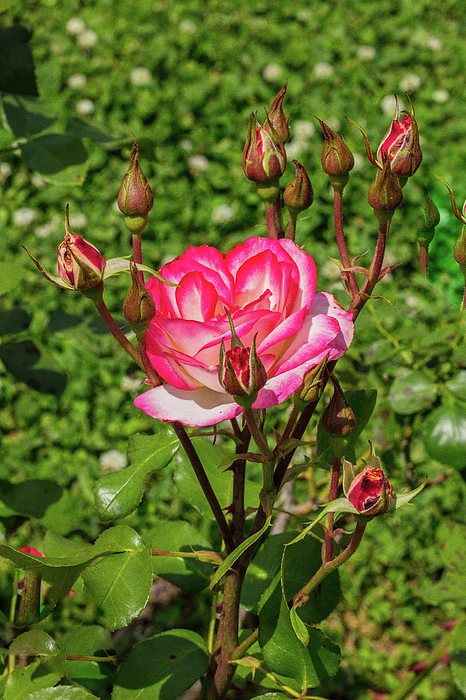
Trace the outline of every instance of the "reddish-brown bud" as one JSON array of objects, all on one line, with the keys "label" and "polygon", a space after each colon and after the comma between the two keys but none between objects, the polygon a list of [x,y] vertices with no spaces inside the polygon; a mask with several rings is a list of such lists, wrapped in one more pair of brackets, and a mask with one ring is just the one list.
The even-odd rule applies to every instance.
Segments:
[{"label": "reddish-brown bud", "polygon": [[[250,349],[242,346],[242,344],[236,344],[229,350],[225,352],[224,344],[222,340],[219,362],[219,380],[225,391],[236,398],[252,397],[255,400],[258,391],[264,386],[267,381],[267,373],[263,364],[257,354],[256,349],[256,340],[254,336],[253,344]],[[237,338],[232,337],[232,343],[240,342]]]},{"label": "reddish-brown bud", "polygon": [[148,329],[151,321],[156,314],[156,309],[153,297],[139,278],[136,265],[131,264],[131,269],[132,285],[123,303],[123,313],[131,328],[138,338],[142,338]]},{"label": "reddish-brown bud", "polygon": [[132,234],[139,235],[147,224],[148,214],[153,205],[153,194],[138,162],[138,153],[139,149],[137,140],[135,141],[132,149],[129,168],[125,176],[118,198],[118,204],[120,211],[126,216],[125,221]]},{"label": "reddish-brown bud", "polygon": [[269,121],[266,128],[257,122],[257,112],[250,115],[248,127],[248,133],[243,152],[243,169],[247,178],[257,183],[266,183],[277,180],[283,173],[286,167],[286,153],[283,144],[278,137]]},{"label": "reddish-brown bud", "polygon": [[61,279],[75,289],[82,291],[89,289],[97,285],[102,281],[105,265],[105,260],[98,249],[80,236],[76,235],[70,230],[69,223],[69,208],[67,205],[66,212],[66,219],[65,228],[66,232],[64,241],[58,246],[58,271]]},{"label": "reddish-brown bud", "polygon": [[416,172],[422,160],[422,154],[419,143],[419,132],[412,105],[410,112],[406,111],[402,113],[406,115],[401,118],[398,103],[396,98],[396,116],[378,148],[377,157],[380,164],[386,154],[391,162],[391,170],[399,177],[410,177]]},{"label": "reddish-brown bud", "polygon": [[334,392],[329,404],[322,418],[322,426],[326,432],[334,436],[345,436],[356,428],[356,419],[353,411],[348,403],[344,394],[337,380],[331,375],[332,381],[334,384]]},{"label": "reddish-brown bud", "polygon": [[391,218],[392,213],[402,204],[403,196],[402,190],[398,176],[391,171],[389,158],[386,153],[383,157],[383,166],[382,170],[378,170],[375,178],[369,189],[368,200],[370,206],[374,209],[375,213],[380,212],[391,215],[386,218]]},{"label": "reddish-brown bud", "polygon": [[313,199],[313,191],[311,182],[303,165],[298,160],[293,160],[296,172],[296,178],[286,186],[283,196],[284,202],[292,214],[297,214],[307,209],[312,205]]},{"label": "reddish-brown bud", "polygon": [[288,143],[290,136],[290,131],[288,123],[289,119],[286,118],[283,112],[282,106],[287,87],[287,82],[283,87],[275,98],[267,114],[268,118],[265,127],[267,130],[267,122],[271,125],[279,140],[284,144]]},{"label": "reddish-brown bud", "polygon": [[328,174],[333,186],[333,179],[336,178],[336,183],[346,184],[348,178],[348,174],[354,166],[354,158],[349,148],[346,144],[343,137],[338,135],[327,125],[322,120],[318,119],[322,129],[325,141],[321,158],[322,167],[325,173]]}]

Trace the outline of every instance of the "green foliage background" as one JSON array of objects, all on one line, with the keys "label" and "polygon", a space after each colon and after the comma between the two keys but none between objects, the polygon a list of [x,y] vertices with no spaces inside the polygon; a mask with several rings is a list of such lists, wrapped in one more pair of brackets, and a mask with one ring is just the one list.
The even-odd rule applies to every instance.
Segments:
[{"label": "green foliage background", "polygon": [[[346,650],[339,675],[318,693],[334,697],[367,698],[366,688],[387,692],[395,688],[405,670],[424,657],[443,631],[437,626],[457,616],[455,603],[428,604],[416,594],[441,576],[444,564],[434,543],[434,533],[445,515],[466,523],[464,472],[466,457],[453,467],[429,457],[422,439],[424,418],[449,395],[449,385],[466,369],[465,323],[459,312],[463,280],[451,253],[461,226],[450,212],[448,194],[433,177],[438,174],[451,184],[461,205],[466,190],[465,45],[466,16],[460,0],[301,2],[209,0],[174,0],[149,3],[118,0],[17,2],[4,0],[0,22],[3,29],[17,22],[31,30],[38,91],[47,108],[21,97],[22,105],[57,117],[44,131],[14,133],[5,118],[0,140],[0,159],[11,167],[0,171],[0,260],[25,267],[21,284],[2,296],[0,386],[0,479],[15,485],[27,479],[54,479],[64,490],[44,513],[15,513],[0,496],[3,539],[13,545],[41,547],[46,530],[92,542],[104,528],[94,510],[93,482],[102,474],[98,456],[111,449],[126,452],[127,437],[136,432],[151,433],[160,428],[132,405],[142,375],[108,335],[84,297],[57,289],[37,274],[21,245],[53,270],[56,249],[64,234],[64,208],[69,202],[72,228],[99,248],[106,258],[131,254],[129,236],[115,202],[127,165],[134,134],[139,139],[142,165],[156,198],[143,239],[144,262],[156,268],[191,245],[210,244],[225,251],[249,236],[263,234],[263,215],[253,185],[242,176],[242,151],[249,112],[267,108],[286,79],[289,87],[285,104],[295,144],[301,120],[317,125],[314,115],[333,125],[360,157],[345,192],[345,222],[351,256],[374,250],[377,223],[367,204],[367,190],[374,175],[358,131],[343,119],[346,115],[359,122],[368,133],[374,152],[392,120],[381,108],[383,98],[408,91],[415,106],[424,158],[421,168],[405,189],[405,202],[394,218],[388,252],[389,264],[401,264],[380,287],[380,293],[396,301],[396,311],[384,300],[371,301],[358,320],[355,343],[338,368],[344,389],[377,387],[380,399],[373,420],[361,439],[361,453],[371,436],[395,488],[429,477],[430,486],[416,499],[416,507],[372,524],[356,557],[345,567],[343,607],[327,621],[325,631]],[[321,137],[317,129],[301,145],[299,156],[312,180],[316,202],[298,225],[297,242],[315,257],[319,270],[318,287],[347,302],[329,257],[336,257],[331,193],[320,165]],[[123,521],[145,535],[161,520],[183,520],[201,529],[208,543],[214,531],[182,497],[176,483],[176,464],[152,476],[141,508]],[[46,173],[39,159],[33,169],[24,156],[37,135],[75,133],[80,133],[87,153],[71,173],[82,177],[81,187],[57,173]],[[182,594],[169,609],[155,603],[155,620],[140,624],[137,635],[163,631],[187,623],[194,631],[206,631],[208,597]],[[431,282],[418,272],[416,233],[420,225],[424,189],[428,189],[443,215],[431,248]],[[429,398],[407,414],[397,408],[394,381],[420,371]],[[14,357],[23,365],[31,346],[17,346],[32,341],[42,354],[35,368],[52,371],[52,393],[35,392],[33,375],[16,380]],[[95,620],[96,610],[73,597],[42,626],[47,630]],[[461,698],[445,666],[417,688],[417,698]],[[118,318],[129,280],[120,277],[107,283],[106,302]],[[96,34],[97,42],[87,48],[67,28],[67,22],[76,16]],[[13,571],[3,569],[0,604],[7,613]],[[231,219],[220,223],[211,215],[220,204],[231,207]],[[135,84],[132,70],[145,67],[151,75],[148,84]],[[22,225],[15,214],[26,207],[36,215],[31,223]],[[92,115],[79,114],[79,101],[91,99]],[[206,169],[196,174],[191,157],[205,157]],[[87,78],[81,88],[72,88],[77,73]],[[289,182],[295,175],[291,163],[282,181]],[[113,642],[124,651],[126,642],[122,636]],[[319,63],[332,66],[323,76]],[[466,396],[454,394],[463,408]]]}]

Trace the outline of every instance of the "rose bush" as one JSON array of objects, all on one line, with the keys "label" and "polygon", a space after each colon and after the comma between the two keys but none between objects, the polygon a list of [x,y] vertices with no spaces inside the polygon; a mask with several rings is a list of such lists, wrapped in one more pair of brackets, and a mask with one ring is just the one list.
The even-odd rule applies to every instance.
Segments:
[{"label": "rose bush", "polygon": [[245,347],[251,347],[255,334],[257,352],[267,372],[267,382],[259,392],[253,408],[260,409],[281,403],[301,385],[305,373],[329,354],[330,361],[339,358],[347,349],[353,337],[352,315],[344,310],[329,293],[316,292],[316,270],[313,258],[289,239],[273,240],[255,237],[237,246],[225,255],[210,246],[192,247],[159,271],[165,280],[176,283],[179,287],[169,286],[152,276],[147,285],[153,296],[157,312],[146,335],[147,353],[155,369],[167,383],[148,391],[136,399],[135,405],[150,415],[164,421],[179,421],[186,425],[199,427],[211,425],[238,415],[243,410],[222,387],[218,378],[220,346],[223,338],[228,351],[231,334],[228,311],[238,336]]}]

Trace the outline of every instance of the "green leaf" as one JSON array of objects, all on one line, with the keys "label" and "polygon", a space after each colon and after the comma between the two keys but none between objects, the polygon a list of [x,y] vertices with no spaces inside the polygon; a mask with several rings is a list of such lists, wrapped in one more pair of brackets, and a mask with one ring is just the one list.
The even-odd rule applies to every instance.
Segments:
[{"label": "green leaf", "polygon": [[84,145],[80,139],[74,136],[57,134],[48,134],[38,137],[31,141],[20,145],[23,158],[28,165],[55,183],[74,185],[82,185],[86,174],[88,154]]},{"label": "green leaf", "polygon": [[0,30],[0,92],[9,93],[34,97],[38,97],[38,92],[34,70],[34,66],[30,42],[32,33],[18,23],[13,26]]},{"label": "green leaf", "polygon": [[[29,326],[32,318],[32,316],[23,309],[16,307],[0,314],[0,336],[13,334],[14,335],[26,330]],[[0,276],[2,272],[2,263],[0,263]]]},{"label": "green leaf", "polygon": [[32,341],[27,340],[0,347],[0,358],[8,369],[15,377],[19,381],[23,382],[33,389],[40,392],[58,396],[62,394],[66,385],[66,376],[52,368],[57,365],[51,356],[43,355]]},{"label": "green leaf", "polygon": [[[296,535],[295,531],[268,537],[257,552],[248,568],[243,586],[241,602],[247,609],[257,612],[260,599],[281,567],[284,548]],[[291,547],[286,547],[286,555],[284,559],[283,576],[285,599],[290,600],[316,572],[321,564],[321,543],[318,538],[308,537]],[[309,601],[299,609],[299,614],[303,621],[309,624],[316,624],[327,617],[338,603],[341,597],[341,590],[338,570],[327,576],[315,590],[310,593]]]},{"label": "green leaf", "polygon": [[16,656],[55,656],[59,651],[59,647],[50,635],[39,629],[35,629],[24,633],[18,636],[12,643],[9,648],[9,654]]},{"label": "green leaf", "polygon": [[288,696],[283,693],[277,692],[269,692],[271,693],[266,693],[261,695],[255,696],[254,695],[252,700],[289,700],[289,696]]},{"label": "green leaf", "polygon": [[404,415],[410,415],[423,410],[432,404],[437,395],[437,387],[435,383],[426,376],[423,372],[417,371],[409,371],[401,376],[397,377],[390,388],[388,399],[392,409],[397,413]]},{"label": "green leaf", "polygon": [[66,672],[66,658],[64,649],[57,654],[41,660],[33,662],[24,668],[16,668],[8,677],[5,688],[3,700],[24,700],[32,693],[57,684]]},{"label": "green leaf", "polygon": [[466,401],[466,370],[461,370],[456,376],[456,377],[446,384],[446,388],[450,393],[454,394],[457,398],[461,400]]},{"label": "green leaf", "polygon": [[146,480],[149,474],[168,465],[179,448],[179,443],[177,437],[171,429],[167,428],[152,436],[140,435],[131,436],[129,440],[128,453],[131,465],[120,471],[105,474],[97,481],[94,492],[98,515],[103,522],[125,517],[135,510],[143,498]]},{"label": "green leaf", "polygon": [[323,429],[322,424],[322,417],[319,422],[317,433],[317,444],[316,455],[323,455],[328,450],[333,454],[344,456],[350,461],[355,462],[356,460],[354,449],[358,439],[369,420],[375,407],[377,396],[377,389],[364,390],[346,391],[345,396],[354,413],[356,420],[356,427],[352,432],[343,437],[338,437],[332,436]]},{"label": "green leaf", "polygon": [[466,405],[458,401],[444,403],[429,414],[423,425],[423,441],[428,454],[434,459],[442,463],[460,470],[466,466]]},{"label": "green leaf", "polygon": [[340,661],[339,649],[319,630],[314,627],[308,627],[309,643],[306,647],[297,637],[290,620],[290,612],[283,596],[280,581],[280,574],[277,575],[263,598],[259,615],[259,643],[266,662],[271,671],[287,678],[295,679],[304,693],[308,687],[314,687],[321,684],[337,672]]},{"label": "green leaf", "polygon": [[110,662],[106,661],[108,654],[112,648],[111,634],[101,626],[90,625],[88,626],[75,626],[60,638],[60,646],[66,650],[67,655],[102,656],[102,662],[86,660],[67,660],[67,678],[85,688],[99,697],[103,696],[109,691],[116,668]]},{"label": "green leaf", "polygon": [[193,685],[208,669],[208,655],[203,639],[193,631],[180,629],[176,629],[158,634],[135,645],[124,662],[117,676],[111,700],[174,700]]},{"label": "green leaf", "polygon": [[294,631],[299,641],[306,647],[308,646],[310,639],[308,629],[305,624],[298,615],[297,609],[293,607],[290,611],[290,621]]},{"label": "green leaf", "polygon": [[17,264],[16,263],[0,262],[0,295],[7,293],[17,287],[22,281],[28,270]]},{"label": "green leaf", "polygon": [[[218,466],[230,456],[225,450],[205,438],[197,437],[193,439],[193,444],[200,458],[210,482],[222,508],[226,508],[231,504],[233,496],[233,484],[232,471],[225,471]],[[173,477],[181,497],[199,511],[205,518],[214,519],[207,500],[194,473],[193,469],[183,450],[180,450],[176,458],[176,467]],[[246,479],[245,490],[245,507],[257,508],[259,501],[259,496],[262,484]],[[251,473],[256,465],[248,465],[248,472]]]},{"label": "green leaf", "polygon": [[17,138],[24,138],[28,139],[32,136],[41,132],[48,128],[57,120],[57,116],[48,104],[40,100],[23,100],[16,98],[8,97],[4,102],[4,108],[6,117],[11,128]]},{"label": "green leaf", "polygon": [[97,127],[76,117],[72,117],[68,122],[65,130],[66,134],[71,136],[81,138],[85,137],[99,143],[107,143],[116,139]]},{"label": "green leaf", "polygon": [[[213,569],[212,564],[202,562],[189,558],[165,556],[152,556],[152,564],[153,574],[161,577],[178,587],[185,592],[196,593],[209,586],[211,576]],[[194,552],[198,550],[209,550],[212,546],[208,540],[204,537],[189,523],[185,521],[168,521],[157,523],[145,537],[150,543],[153,550]]]},{"label": "green leaf", "polygon": [[46,688],[37,692],[32,693],[22,700],[87,700],[98,699],[95,695],[88,693],[85,689],[69,686],[60,686],[52,688]]},{"label": "green leaf", "polygon": [[456,625],[453,631],[450,646],[450,665],[453,678],[456,685],[462,693],[466,695],[466,623],[463,619],[462,623]]},{"label": "green leaf", "polygon": [[269,516],[261,529],[245,540],[234,550],[227,557],[217,570],[211,581],[210,587],[213,588],[234,564],[240,556],[264,534],[270,525],[271,520],[271,516]]},{"label": "green leaf", "polygon": [[142,540],[138,534],[126,526],[119,526],[121,537],[121,547],[130,551],[110,555],[96,563],[81,574],[84,584],[83,593],[92,603],[100,607],[103,622],[107,628],[113,631],[125,626],[138,615],[147,603],[152,582],[152,573],[151,550]]}]

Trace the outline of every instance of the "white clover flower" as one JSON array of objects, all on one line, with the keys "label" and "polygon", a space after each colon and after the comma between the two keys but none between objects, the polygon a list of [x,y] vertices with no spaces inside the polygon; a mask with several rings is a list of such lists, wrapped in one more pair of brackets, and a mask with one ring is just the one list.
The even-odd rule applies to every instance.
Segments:
[{"label": "white clover flower", "polygon": [[217,224],[221,224],[225,223],[229,221],[233,218],[234,214],[234,210],[230,206],[225,204],[221,204],[214,208],[211,215],[212,220]]},{"label": "white clover flower", "polygon": [[87,79],[85,75],[81,73],[77,73],[70,76],[68,79],[67,83],[70,88],[75,90],[83,88],[87,83]]},{"label": "white clover flower", "polygon": [[118,450],[115,449],[101,454],[99,458],[100,465],[103,472],[109,472],[118,471],[125,468],[128,464],[128,461],[125,455]]},{"label": "white clover flower", "polygon": [[443,103],[447,102],[450,96],[448,91],[444,90],[438,90],[433,92],[432,97],[435,102],[439,103]]},{"label": "white clover flower", "polygon": [[31,178],[31,183],[38,189],[42,189],[46,186],[46,182],[42,176],[38,173],[34,173]]},{"label": "white clover flower", "polygon": [[191,175],[195,177],[199,175],[205,171],[208,167],[209,163],[208,159],[202,155],[193,155],[188,158],[188,164]]},{"label": "white clover flower", "polygon": [[5,178],[9,177],[12,173],[12,169],[9,163],[5,162],[1,162],[0,165],[0,176],[4,177]]},{"label": "white clover flower", "polygon": [[27,229],[36,221],[37,217],[37,213],[33,209],[27,208],[19,208],[13,215],[13,220],[14,224],[22,228]]},{"label": "white clover flower", "polygon": [[76,212],[69,215],[70,226],[72,230],[74,229],[79,230],[84,229],[87,224],[88,220],[87,216],[83,213],[79,212]]},{"label": "white clover flower", "polygon": [[357,48],[357,56],[360,60],[367,61],[372,61],[375,57],[376,53],[375,48],[371,46],[366,46],[364,45]]},{"label": "white clover flower", "polygon": [[443,43],[438,37],[434,36],[430,36],[427,40],[427,47],[434,51],[441,51],[443,48]]},{"label": "white clover flower", "polygon": [[288,142],[285,146],[287,157],[289,161],[296,159],[306,150],[309,145],[309,140],[306,138],[296,138]]},{"label": "white clover flower", "polygon": [[312,17],[312,11],[308,9],[301,9],[296,13],[296,17],[299,21],[304,22],[310,21]]},{"label": "white clover flower", "polygon": [[80,48],[85,49],[89,49],[94,47],[98,40],[98,35],[94,30],[90,29],[86,29],[86,30],[79,34],[77,39],[77,43]]},{"label": "white clover flower", "polygon": [[313,74],[318,78],[323,79],[328,77],[332,75],[334,71],[333,67],[330,63],[326,62],[320,62],[315,64],[313,68]]},{"label": "white clover flower", "polygon": [[69,34],[74,35],[79,35],[85,31],[85,25],[82,19],[78,17],[74,17],[69,20],[66,24],[66,30]]},{"label": "white clover flower", "polygon": [[365,161],[364,157],[360,154],[356,152],[357,153],[353,153],[354,163],[353,170],[357,172],[363,169]]},{"label": "white clover flower", "polygon": [[188,20],[185,20],[180,23],[178,28],[180,32],[185,33],[192,34],[196,33],[197,29],[196,25],[192,22]]},{"label": "white clover flower", "polygon": [[[396,100],[394,95],[386,95],[380,103],[383,113],[392,118],[394,117],[396,108]],[[405,108],[402,100],[398,99],[399,107],[401,111]]]},{"label": "white clover flower", "polygon": [[307,139],[312,137],[315,133],[315,125],[311,121],[305,120],[301,120],[293,123],[293,133],[297,139]]},{"label": "white clover flower", "polygon": [[37,238],[42,239],[47,237],[54,232],[55,227],[52,222],[48,222],[44,224],[35,228],[34,232]]},{"label": "white clover flower", "polygon": [[331,117],[327,119],[325,123],[335,132],[339,131],[341,127],[341,123],[337,118]]},{"label": "white clover flower", "polygon": [[88,99],[84,99],[77,102],[75,108],[77,113],[83,116],[87,116],[93,114],[95,106],[92,100]]},{"label": "white clover flower", "polygon": [[130,76],[130,80],[133,85],[138,86],[146,86],[150,84],[152,80],[152,74],[147,68],[141,67],[140,68],[136,68],[131,72]]},{"label": "white clover flower", "polygon": [[419,76],[415,74],[407,74],[400,82],[400,89],[404,92],[411,92],[419,89],[421,84],[421,80]]},{"label": "white clover flower", "polygon": [[279,65],[274,63],[270,63],[265,66],[262,72],[263,78],[268,82],[274,82],[281,78],[282,73],[282,69]]},{"label": "white clover flower", "polygon": [[189,152],[193,150],[193,145],[191,141],[187,139],[183,139],[179,144],[180,148],[186,152]]},{"label": "white clover flower", "polygon": [[130,375],[124,375],[121,380],[120,386],[122,391],[131,392],[139,390],[141,386],[141,379],[137,377]]}]

